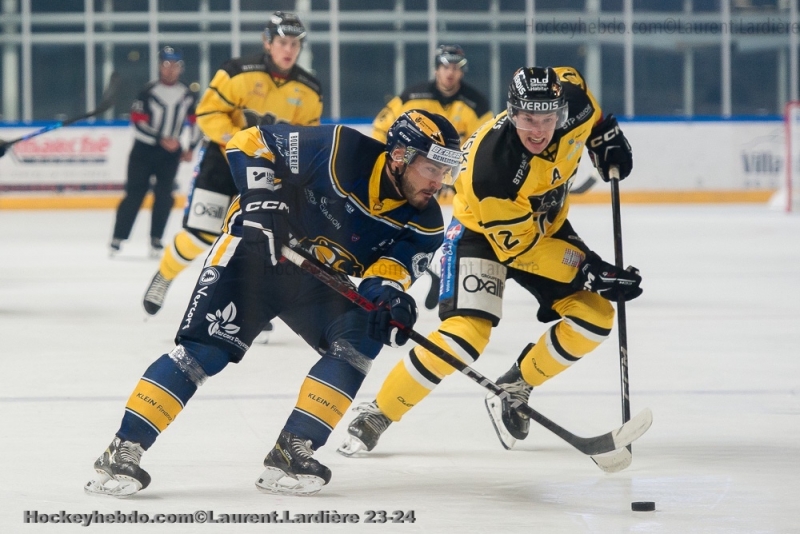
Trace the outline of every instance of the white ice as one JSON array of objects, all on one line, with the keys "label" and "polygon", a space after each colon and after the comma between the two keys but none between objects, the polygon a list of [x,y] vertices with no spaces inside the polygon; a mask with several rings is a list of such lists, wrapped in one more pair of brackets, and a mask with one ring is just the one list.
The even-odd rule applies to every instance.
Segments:
[{"label": "white ice", "polygon": [[[301,381],[317,356],[281,323],[269,345],[253,347],[243,361],[209,380],[142,460],[154,481],[145,491],[127,500],[88,496],[81,488],[93,475],[92,464],[116,432],[127,397],[146,367],[170,348],[200,266],[198,262],[176,280],[160,315],[145,321],[140,299],[158,263],[145,257],[149,212],[141,213],[132,238],[116,260],[106,257],[114,214],[110,211],[0,211],[0,477],[0,532],[139,532],[132,525],[25,525],[25,511],[42,514],[83,513],[191,514],[198,510],[222,514],[314,513],[321,511],[360,515],[359,525],[174,524],[144,528],[149,532],[471,532],[800,533],[800,248],[800,219],[753,205],[625,206],[622,219],[626,262],[640,267],[645,294],[628,306],[630,384],[633,413],[650,406],[655,417],[652,429],[633,445],[633,466],[615,475],[604,474],[589,459],[537,425],[515,451],[503,451],[485,414],[483,389],[460,374],[450,377],[425,401],[389,429],[370,458],[347,459],[334,452],[352,415],[349,411],[317,457],[334,471],[331,483],[314,497],[292,498],[260,494],[253,486],[262,462],[294,404]],[[585,436],[601,434],[621,424],[617,330],[606,343],[572,368],[534,392],[531,405],[566,428]],[[536,321],[536,301],[513,284],[509,284],[503,320],[476,368],[493,379],[503,373],[528,342],[536,341],[546,327]],[[611,207],[577,205],[571,211],[573,226],[596,251],[613,262]],[[355,402],[369,401],[405,349],[382,351]],[[368,510],[414,511],[414,524],[364,524]],[[416,329],[426,334],[438,324],[434,311],[424,311]],[[631,501],[656,501],[656,512],[631,512]],[[421,301],[430,283],[425,278],[412,291]],[[167,234],[178,229],[180,214],[174,211]]]}]

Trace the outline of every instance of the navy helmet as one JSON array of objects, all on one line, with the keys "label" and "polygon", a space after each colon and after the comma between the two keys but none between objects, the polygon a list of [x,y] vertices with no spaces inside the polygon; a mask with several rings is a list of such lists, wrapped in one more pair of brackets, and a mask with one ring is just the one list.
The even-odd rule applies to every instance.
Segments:
[{"label": "navy helmet", "polygon": [[271,17],[264,31],[264,35],[267,42],[271,43],[276,36],[287,37],[294,37],[303,40],[306,35],[306,30],[299,18],[296,14],[288,12],[279,11],[275,11]]},{"label": "navy helmet", "polygon": [[[402,161],[407,165],[411,164],[417,156],[422,156],[438,164],[449,167],[443,181],[447,184],[452,184],[459,173],[463,154],[460,148],[460,137],[454,126],[443,116],[422,110],[410,110],[405,112],[392,124],[387,133],[386,150],[388,157],[396,161]],[[398,147],[403,149],[403,155],[398,157],[393,154]]]},{"label": "navy helmet", "polygon": [[514,74],[508,90],[507,110],[510,121],[519,129],[528,129],[517,120],[520,112],[531,114],[541,114],[556,113],[556,128],[561,128],[565,126],[568,116],[568,107],[563,86],[555,70],[550,67],[525,67],[517,70]]}]

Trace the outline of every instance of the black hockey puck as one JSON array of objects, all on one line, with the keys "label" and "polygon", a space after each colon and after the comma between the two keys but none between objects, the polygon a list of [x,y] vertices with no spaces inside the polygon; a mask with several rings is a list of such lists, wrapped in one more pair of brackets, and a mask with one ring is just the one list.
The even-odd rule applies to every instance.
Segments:
[{"label": "black hockey puck", "polygon": [[631,507],[632,511],[642,512],[653,511],[655,510],[655,502],[649,501],[641,501],[639,502],[632,502]]}]

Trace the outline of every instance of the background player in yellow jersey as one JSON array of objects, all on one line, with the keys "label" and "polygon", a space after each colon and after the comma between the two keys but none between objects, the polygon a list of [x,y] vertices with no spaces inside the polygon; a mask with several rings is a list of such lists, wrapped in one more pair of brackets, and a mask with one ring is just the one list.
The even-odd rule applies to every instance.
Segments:
[{"label": "background player in yellow jersey", "polygon": [[[556,321],[536,342],[528,344],[508,371],[496,381],[514,398],[527,402],[532,389],[567,369],[609,337],[615,311],[609,301],[633,299],[641,294],[641,277],[633,267],[623,271],[604,261],[581,240],[568,222],[569,190],[585,144],[600,175],[608,181],[610,167],[617,166],[622,179],[632,170],[632,151],[612,114],[603,119],[600,108],[579,73],[571,67],[545,68],[519,68],[510,82],[506,111],[484,125],[463,145],[468,157],[456,184],[452,221],[445,234],[439,307],[441,325],[427,338],[471,365],[487,347],[492,329],[501,319],[505,281],[511,278],[533,295],[539,303],[538,320],[545,323]],[[358,406],[360,413],[348,428],[349,436],[339,450],[346,455],[373,448],[390,423],[397,421],[424,398],[454,369],[418,345],[392,369],[373,402]],[[489,394],[486,404],[501,443],[508,449],[529,433],[529,418],[510,408],[510,403]]]},{"label": "background player in yellow jersey", "polygon": [[463,143],[483,123],[492,118],[487,99],[476,89],[463,81],[468,61],[462,48],[457,45],[442,45],[436,50],[434,79],[408,87],[400,95],[393,98],[379,113],[373,123],[373,137],[385,143],[388,129],[403,112],[414,109],[421,109],[445,116],[456,128]]},{"label": "background player in yellow jersey", "polygon": [[151,281],[144,298],[143,304],[147,314],[154,315],[160,310],[171,282],[197,257],[204,253],[221,233],[223,220],[232,197],[238,193],[225,156],[225,144],[239,131],[245,128],[262,124],[287,123],[305,126],[319,125],[322,112],[322,98],[320,84],[313,76],[296,64],[307,32],[299,18],[292,13],[276,11],[271,17],[263,33],[264,53],[253,57],[236,58],[227,62],[217,71],[197,107],[197,124],[208,140],[193,183],[184,217],[183,228],[175,237],[171,245],[166,248],[157,272]]}]

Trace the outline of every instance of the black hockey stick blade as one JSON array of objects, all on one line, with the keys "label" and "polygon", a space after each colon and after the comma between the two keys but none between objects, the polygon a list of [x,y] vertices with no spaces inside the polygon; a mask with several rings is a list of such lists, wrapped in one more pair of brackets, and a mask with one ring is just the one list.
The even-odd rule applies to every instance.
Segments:
[{"label": "black hockey stick blade", "polygon": [[[480,373],[414,330],[392,320],[391,324],[404,332],[412,340],[480,385],[499,397],[511,403],[511,407],[526,415],[558,436],[584,454],[595,455],[611,452],[626,446],[640,437],[648,430],[652,423],[652,414],[649,409],[645,409],[632,419],[617,429],[602,435],[588,438],[577,436],[552,421],[525,403],[512,399],[507,391]],[[354,288],[326,270],[321,266],[284,245],[281,250],[284,258],[306,271],[329,287],[368,312],[376,309],[376,305],[362,295]]]},{"label": "black hockey stick blade", "polygon": [[583,183],[570,189],[570,194],[581,194],[586,192],[593,187],[597,180],[597,179],[594,175],[590,175]]},{"label": "black hockey stick blade", "polygon": [[428,267],[427,271],[431,278],[431,285],[427,294],[426,298],[424,302],[426,309],[431,310],[435,308],[438,304],[439,291],[440,283],[440,277],[432,270]]},{"label": "black hockey stick blade", "polygon": [[114,104],[121,85],[121,79],[115,71],[110,78],[109,83],[104,92],[101,101],[95,109],[84,114],[51,124],[40,129],[9,141],[2,142],[3,147],[7,149],[11,146],[19,142],[24,141],[62,127],[68,126],[82,120],[96,116],[110,109]]}]

